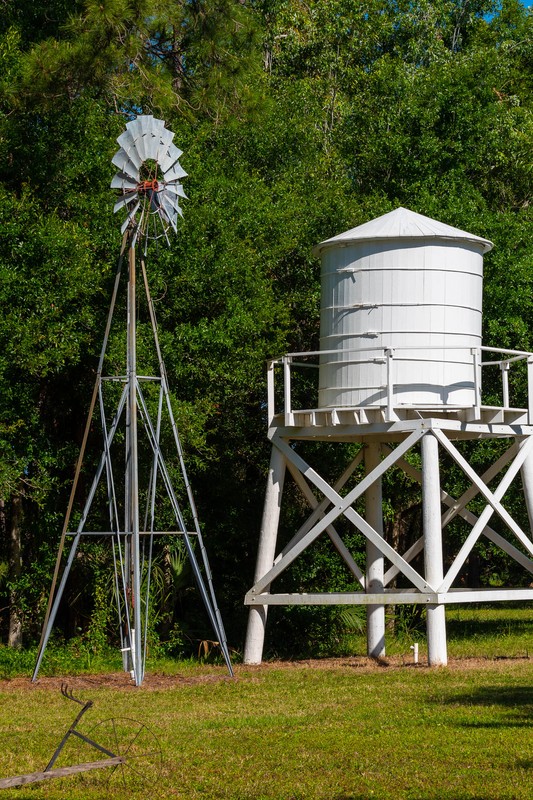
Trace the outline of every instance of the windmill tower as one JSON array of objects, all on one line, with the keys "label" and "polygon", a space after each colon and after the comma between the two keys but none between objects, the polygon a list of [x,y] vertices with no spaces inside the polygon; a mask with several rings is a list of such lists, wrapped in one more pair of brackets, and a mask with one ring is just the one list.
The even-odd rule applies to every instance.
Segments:
[{"label": "windmill tower", "polygon": [[[447,664],[445,608],[450,603],[532,600],[533,544],[530,530],[524,531],[502,504],[503,496],[520,473],[530,522],[533,518],[533,354],[481,346],[482,256],[493,246],[489,241],[401,208],[319,244],[314,251],[322,262],[321,339],[319,352],[291,353],[268,363],[268,433],[272,449],[254,584],[244,599],[250,608],[244,663],[260,663],[269,605],[365,605],[367,609],[367,653],[374,658],[385,654],[385,605],[422,604],[426,609],[429,664]],[[402,553],[383,536],[382,477],[390,470],[399,470],[421,485],[422,535]],[[276,579],[320,537],[327,537],[352,577],[353,591],[274,591]],[[520,586],[495,589],[465,587],[462,571],[475,545],[483,537],[522,566],[524,578]],[[301,451],[308,441],[360,444],[358,453],[335,482],[328,481]],[[311,510],[310,516],[283,547],[277,550],[277,535],[286,473],[290,474]],[[506,441],[506,450],[480,477],[463,452],[462,442],[495,438]],[[458,499],[441,487],[440,454],[452,459],[470,485]],[[293,397],[294,373],[303,367],[317,375],[317,394],[301,409]],[[482,373],[501,372],[501,403],[495,407],[482,404]],[[527,373],[527,408],[515,408],[510,400],[509,369]],[[365,561],[349,550],[336,524],[342,518],[366,539]],[[458,551],[443,557],[448,524],[461,518],[467,532]],[[476,515],[468,504],[480,495],[486,506]],[[282,392],[274,382],[277,371],[282,371]],[[498,475],[505,470],[497,488],[490,488]],[[399,577],[406,588],[393,587]],[[364,514],[356,501],[364,499]],[[492,528],[493,515],[501,520]],[[365,473],[358,479],[359,464]]]},{"label": "windmill tower", "polygon": [[[182,153],[172,142],[174,134],[165,128],[164,122],[149,116],[139,116],[128,124],[118,140],[120,148],[111,162],[119,169],[110,186],[122,192],[113,211],[127,210],[121,230],[123,239],[89,413],[63,528],[33,679],[36,680],[42,659],[82,537],[103,537],[110,542],[114,567],[114,593],[116,598],[118,627],[124,666],[138,685],[142,684],[145,672],[154,554],[158,538],[177,536],[183,543],[206,611],[229,672],[233,674],[223,625],[213,587],[212,578],[191,487],[188,479],[159,340],[155,310],[150,291],[145,260],[148,244],[151,240],[162,239],[168,243],[170,232],[177,232],[177,217],[182,214],[179,202],[185,195],[180,180],[187,175],[178,161]],[[77,525],[70,531],[74,503],[90,430],[97,410],[103,442],[101,454]],[[126,279],[125,364],[121,374],[106,374],[106,356],[119,293]],[[137,355],[137,309],[141,294],[146,305],[156,365],[154,374],[139,374]],[[104,529],[88,529],[99,493],[104,490],[109,520]],[[186,507],[180,506],[169,459],[169,439],[171,443],[170,457],[178,462],[182,489],[186,497]],[[173,520],[171,529],[160,527],[158,514],[163,501]],[[69,546],[66,564],[62,567],[67,542]],[[163,443],[165,424],[169,434]],[[141,468],[141,451],[144,446],[144,460]],[[140,259],[135,255],[140,244]]]}]

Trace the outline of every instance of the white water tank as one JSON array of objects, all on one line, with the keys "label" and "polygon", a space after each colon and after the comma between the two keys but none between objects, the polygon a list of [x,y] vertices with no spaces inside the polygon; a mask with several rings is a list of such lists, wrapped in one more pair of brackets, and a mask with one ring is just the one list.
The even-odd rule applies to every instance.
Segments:
[{"label": "white water tank", "polygon": [[394,389],[393,401],[395,406],[434,407],[467,407],[475,405],[473,348],[481,346],[483,254],[492,248],[491,242],[403,208],[398,209],[319,244],[313,252],[321,258],[322,270],[320,364],[319,371],[319,406],[330,408],[383,406],[386,402],[387,367],[383,357],[385,349],[393,349],[392,377]]}]

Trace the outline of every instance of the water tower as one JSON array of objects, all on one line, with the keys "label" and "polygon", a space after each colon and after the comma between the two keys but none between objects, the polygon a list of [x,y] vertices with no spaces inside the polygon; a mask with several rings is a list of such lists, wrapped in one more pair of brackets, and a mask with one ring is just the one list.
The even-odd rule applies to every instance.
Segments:
[{"label": "water tower", "polygon": [[[268,433],[272,449],[254,583],[244,599],[250,610],[244,661],[258,664],[262,659],[268,605],[367,605],[367,655],[377,657],[385,654],[385,606],[422,603],[426,608],[429,665],[447,664],[445,612],[446,604],[532,599],[533,545],[530,531],[523,531],[501,502],[519,472],[530,521],[533,517],[533,353],[481,346],[483,255],[491,249],[491,242],[400,207],[394,211],[319,244],[314,251],[322,263],[320,351],[291,353],[268,363]],[[271,584],[319,537],[327,536],[353,578],[354,591],[275,592]],[[400,470],[421,484],[422,534],[405,552],[399,552],[384,537],[381,479],[389,469]],[[467,588],[462,570],[480,536],[489,540],[523,567],[524,579],[519,587]],[[350,442],[362,445],[335,482],[323,479],[318,468],[303,457],[299,443],[308,441]],[[279,551],[276,547],[285,475],[288,470],[310,509],[310,516]],[[462,452],[462,441],[487,438],[505,439],[505,450],[480,477]],[[466,476],[469,486],[458,499],[440,488],[440,451],[449,455]],[[366,560],[359,563],[334,525],[342,516],[366,538]],[[523,370],[527,376],[527,408],[514,408],[510,399],[509,370]],[[467,532],[457,552],[443,556],[447,525],[459,516],[466,524]],[[315,396],[293,398],[295,371],[303,369],[318,376]],[[490,372],[499,374],[500,401],[497,406],[482,404],[482,376]],[[468,505],[480,495],[485,505],[476,515]],[[420,470],[406,456],[411,450],[420,453]],[[501,519],[503,534],[489,525],[494,514]],[[394,588],[398,577],[408,588]],[[364,498],[364,514],[355,504]]]}]

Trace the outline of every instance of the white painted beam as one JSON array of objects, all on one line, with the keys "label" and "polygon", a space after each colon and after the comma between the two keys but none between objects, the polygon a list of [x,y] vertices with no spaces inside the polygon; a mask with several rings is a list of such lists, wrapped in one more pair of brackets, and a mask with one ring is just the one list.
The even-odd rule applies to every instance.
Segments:
[{"label": "white painted beam", "polygon": [[369,605],[378,602],[386,605],[417,604],[427,605],[432,604],[442,604],[440,605],[508,601],[533,601],[533,588],[496,589],[488,588],[486,589],[456,589],[445,593],[431,592],[418,592],[411,590],[386,590],[380,594],[367,594],[363,592],[282,593],[246,594],[245,605],[249,606],[266,605]]}]

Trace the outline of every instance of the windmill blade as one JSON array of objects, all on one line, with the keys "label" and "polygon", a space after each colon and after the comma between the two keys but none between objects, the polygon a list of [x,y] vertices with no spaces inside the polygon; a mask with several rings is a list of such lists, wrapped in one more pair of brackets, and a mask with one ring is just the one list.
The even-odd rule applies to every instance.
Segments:
[{"label": "windmill blade", "polygon": [[163,172],[162,160],[168,151],[172,144],[172,141],[174,137],[174,133],[163,127],[160,138],[160,142],[158,147],[156,159]]},{"label": "windmill blade", "polygon": [[176,195],[170,195],[166,194],[164,198],[164,206],[166,213],[174,217],[177,222],[177,215],[183,216],[181,208],[178,199]]},{"label": "windmill blade", "polygon": [[117,141],[128,156],[129,160],[133,163],[138,170],[141,168],[143,161],[138,152],[137,148],[137,144],[130,131],[126,130],[118,137]]},{"label": "windmill blade", "polygon": [[147,157],[145,148],[146,136],[140,135],[135,139],[136,143],[137,152],[143,163],[146,161]]},{"label": "windmill blade", "polygon": [[150,135],[146,135],[145,150],[148,159],[157,160],[158,151],[160,146],[162,133],[164,126],[164,121],[152,118],[152,123],[150,131]]},{"label": "windmill blade", "polygon": [[159,215],[164,221],[168,222],[168,215],[166,210],[164,206],[164,199],[160,194],[155,200],[152,206],[153,211]]},{"label": "windmill blade", "polygon": [[116,174],[111,183],[110,188],[115,189],[120,189],[123,191],[136,189],[138,182],[124,173],[120,172]]},{"label": "windmill blade", "polygon": [[121,148],[115,155],[112,160],[112,163],[121,171],[137,182],[139,181],[139,169],[130,160],[126,151]]},{"label": "windmill blade", "polygon": [[133,139],[136,140],[140,139],[143,135],[143,129],[142,116],[138,116],[126,124],[126,128],[131,134]]},{"label": "windmill blade", "polygon": [[173,196],[165,193],[163,200],[163,204],[166,209],[172,209],[172,213],[176,213],[176,212],[179,207],[179,202],[177,196]]},{"label": "windmill blade", "polygon": [[151,139],[152,135],[151,131],[151,127],[153,120],[153,116],[149,115],[144,115],[137,118],[139,134],[138,143],[138,149],[139,155],[141,155],[144,161],[151,157],[148,152],[148,143]]},{"label": "windmill blade", "polygon": [[154,120],[151,114],[146,114],[140,117],[137,117],[140,123],[142,142],[142,149],[145,161],[150,158],[153,158],[150,152],[150,143],[152,140],[152,128]]},{"label": "windmill blade", "polygon": [[176,225],[177,217],[176,208],[170,201],[167,197],[162,197],[162,209],[173,228],[176,233],[177,231]]},{"label": "windmill blade", "polygon": [[140,123],[143,137],[147,135],[147,134],[151,134],[152,130],[153,124],[154,119],[152,115],[140,115],[137,119]]},{"label": "windmill blade", "polygon": [[152,127],[151,125],[152,134],[157,137],[160,142],[163,134],[163,130],[165,129],[165,124],[163,120],[152,118]]},{"label": "windmill blade", "polygon": [[146,156],[146,160],[156,160],[158,145],[158,138],[151,132],[144,137],[144,148]]},{"label": "windmill blade", "polygon": [[165,189],[169,194],[180,197],[184,199],[188,199],[183,188],[181,184],[174,182],[165,184]]},{"label": "windmill blade", "polygon": [[165,223],[170,224],[170,215],[172,214],[172,210],[165,203],[164,198],[160,196],[157,200],[157,203],[152,206],[153,212]]},{"label": "windmill blade", "polygon": [[178,180],[188,175],[183,169],[179,163],[175,163],[168,171],[163,174],[164,180],[167,184],[169,181]]},{"label": "windmill blade", "polygon": [[175,234],[176,233],[177,235],[177,217],[173,216],[169,218],[169,220],[170,224]]},{"label": "windmill blade", "polygon": [[138,194],[137,190],[132,192],[127,192],[122,198],[115,203],[113,211],[115,213],[125,206],[126,206],[134,200],[138,200]]},{"label": "windmill blade", "polygon": [[161,169],[163,173],[167,172],[170,168],[181,156],[183,154],[181,150],[171,143],[166,150],[161,156],[159,160],[159,164]]},{"label": "windmill blade", "polygon": [[121,228],[121,233],[124,234],[130,224],[133,220],[140,206],[140,202],[138,202],[128,215],[126,219]]}]

